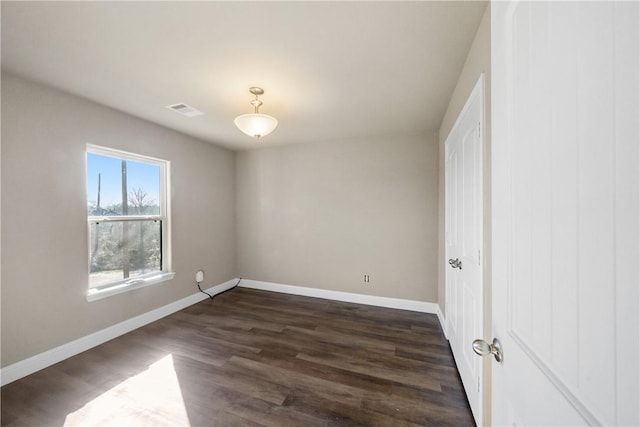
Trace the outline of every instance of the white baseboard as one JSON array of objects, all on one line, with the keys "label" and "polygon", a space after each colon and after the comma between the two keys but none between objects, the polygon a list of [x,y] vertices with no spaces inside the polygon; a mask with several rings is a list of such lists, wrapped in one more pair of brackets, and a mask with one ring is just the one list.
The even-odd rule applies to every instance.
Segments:
[{"label": "white baseboard", "polygon": [[437,314],[439,309],[438,305],[434,303],[403,299],[376,296],[336,291],[266,282],[246,279],[242,279],[238,287],[242,287],[269,291],[313,297],[376,306],[420,312],[424,313]]},{"label": "white baseboard", "polygon": [[[28,375],[92,348],[147,324],[167,316],[203,300],[207,298],[205,294],[199,292],[182,299],[119,323],[44,352],[12,364],[0,369],[0,384],[3,386]],[[235,286],[237,279],[233,279],[205,290],[211,294],[218,294]]]},{"label": "white baseboard", "polygon": [[448,333],[447,331],[445,319],[439,305],[437,305],[437,308],[436,313],[443,332],[445,336],[445,337],[448,341]]}]

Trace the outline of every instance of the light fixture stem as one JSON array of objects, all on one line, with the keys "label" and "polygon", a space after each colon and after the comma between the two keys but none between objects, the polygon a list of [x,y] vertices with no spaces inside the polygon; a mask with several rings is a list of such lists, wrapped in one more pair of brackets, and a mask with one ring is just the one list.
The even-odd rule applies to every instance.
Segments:
[{"label": "light fixture stem", "polygon": [[258,114],[258,110],[261,105],[262,105],[262,100],[261,102],[258,98],[258,95],[256,95],[256,99],[251,101],[250,103],[254,106],[254,113]]}]

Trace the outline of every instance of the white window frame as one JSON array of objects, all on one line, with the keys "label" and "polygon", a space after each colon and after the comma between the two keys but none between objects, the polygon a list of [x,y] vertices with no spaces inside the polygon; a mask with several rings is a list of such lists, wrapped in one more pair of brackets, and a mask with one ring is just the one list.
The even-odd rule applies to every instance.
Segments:
[{"label": "white window frame", "polygon": [[[152,220],[161,220],[162,241],[161,245],[162,259],[162,270],[133,278],[129,278],[100,287],[89,288],[89,257],[87,261],[87,292],[86,299],[90,302],[114,295],[171,280],[175,275],[171,267],[171,256],[170,187],[170,161],[91,144],[87,144],[85,153],[90,153],[150,164],[159,166],[160,172],[159,206],[160,210],[159,215],[130,215],[125,219],[121,216],[90,216],[87,209],[87,252],[88,258],[91,250],[91,234],[90,227],[93,222],[114,222]],[[88,174],[88,166],[84,167]]]}]

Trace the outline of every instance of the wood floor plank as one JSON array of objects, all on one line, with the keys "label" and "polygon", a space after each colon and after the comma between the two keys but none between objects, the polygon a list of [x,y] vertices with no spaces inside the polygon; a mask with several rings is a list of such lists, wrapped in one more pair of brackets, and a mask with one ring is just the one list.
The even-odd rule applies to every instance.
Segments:
[{"label": "wood floor plank", "polygon": [[365,373],[395,382],[404,383],[414,386],[431,389],[437,391],[441,391],[441,384],[435,379],[427,375],[417,375],[412,371],[406,371],[393,369],[381,364],[374,364],[358,359],[348,359],[332,354],[320,352],[314,352],[313,354],[301,353],[296,357],[305,360],[359,373]]},{"label": "wood floor plank", "polygon": [[201,302],[1,388],[1,426],[61,426],[65,425],[128,426],[292,426],[474,426],[473,419],[448,345],[435,315],[240,288],[236,288],[212,299]]},{"label": "wood floor plank", "polygon": [[293,356],[289,357],[284,357],[280,354],[270,354],[267,351],[255,356],[256,360],[264,362],[272,366],[281,367],[299,375],[307,375],[352,387],[361,388],[359,389],[377,391],[383,393],[390,393],[394,382],[371,375],[351,371],[308,361]]},{"label": "wood floor plank", "polygon": [[228,363],[229,369],[237,369],[242,372],[250,372],[254,377],[263,378],[266,380],[283,386],[290,390],[315,390],[317,395],[333,400],[339,401],[346,405],[350,405],[355,409],[360,407],[362,403],[363,390],[311,376],[292,372],[272,365],[237,357],[233,357]]},{"label": "wood floor plank", "polygon": [[394,417],[372,411],[367,408],[362,407],[355,411],[349,406],[339,401],[327,399],[317,395],[311,391],[299,393],[293,393],[288,397],[284,403],[285,407],[295,408],[300,412],[308,413],[324,420],[326,426],[365,426],[388,427],[414,427],[416,424]]},{"label": "wood floor plank", "polygon": [[318,327],[313,330],[298,328],[292,326],[288,326],[286,332],[290,336],[301,341],[321,342],[324,344],[332,345],[332,347],[345,347],[376,350],[380,352],[393,354],[396,349],[395,344],[382,339],[363,336],[357,331],[352,331],[346,332],[344,329],[340,330],[322,327]]}]

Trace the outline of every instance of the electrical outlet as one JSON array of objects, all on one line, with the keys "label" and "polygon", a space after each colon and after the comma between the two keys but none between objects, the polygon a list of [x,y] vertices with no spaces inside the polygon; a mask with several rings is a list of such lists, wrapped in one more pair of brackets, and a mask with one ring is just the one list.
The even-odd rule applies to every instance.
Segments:
[{"label": "electrical outlet", "polygon": [[370,282],[370,278],[368,274],[365,274],[364,277],[364,281],[365,283],[369,283]]},{"label": "electrical outlet", "polygon": [[197,270],[195,278],[196,278],[196,282],[200,283],[203,282],[204,278],[204,271],[202,270]]}]

